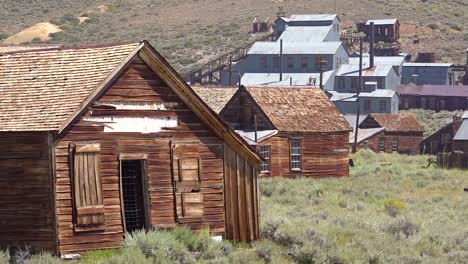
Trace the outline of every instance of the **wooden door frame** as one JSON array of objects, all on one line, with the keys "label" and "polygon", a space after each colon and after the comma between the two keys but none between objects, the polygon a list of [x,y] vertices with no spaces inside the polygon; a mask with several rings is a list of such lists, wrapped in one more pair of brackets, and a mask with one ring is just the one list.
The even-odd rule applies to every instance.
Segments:
[{"label": "wooden door frame", "polygon": [[139,161],[141,168],[141,179],[143,198],[143,206],[144,210],[145,220],[144,226],[146,230],[150,230],[152,226],[151,225],[151,209],[150,192],[148,179],[147,164],[148,154],[135,154],[119,153],[119,181],[120,197],[120,201],[122,221],[124,232],[127,232],[125,217],[124,197],[123,193],[122,172],[122,161],[129,160]]}]

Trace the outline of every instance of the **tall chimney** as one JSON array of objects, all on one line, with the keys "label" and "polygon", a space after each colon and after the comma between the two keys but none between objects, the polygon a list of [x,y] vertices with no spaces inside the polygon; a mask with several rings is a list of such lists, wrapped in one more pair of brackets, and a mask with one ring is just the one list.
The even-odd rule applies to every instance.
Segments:
[{"label": "tall chimney", "polygon": [[370,22],[370,26],[369,30],[370,34],[370,45],[369,49],[370,56],[369,61],[369,67],[372,68],[374,67],[374,51],[375,39],[375,35],[374,22]]},{"label": "tall chimney", "polygon": [[284,40],[280,39],[280,47],[279,64],[279,81],[282,81],[282,72],[283,58],[282,60],[283,54],[283,41]]}]

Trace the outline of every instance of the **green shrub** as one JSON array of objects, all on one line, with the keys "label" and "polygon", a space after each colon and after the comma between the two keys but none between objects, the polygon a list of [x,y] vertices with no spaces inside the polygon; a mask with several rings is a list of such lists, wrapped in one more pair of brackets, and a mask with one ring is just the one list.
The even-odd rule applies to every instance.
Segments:
[{"label": "green shrub", "polygon": [[65,264],[66,262],[62,260],[61,259],[51,255],[50,253],[42,252],[42,253],[35,255],[31,256],[31,257],[22,263],[26,264]]},{"label": "green shrub", "polygon": [[403,234],[405,238],[412,236],[414,236],[418,231],[418,226],[409,220],[407,219],[399,219],[389,224],[385,227],[385,230],[389,233],[398,237],[399,239]]},{"label": "green shrub", "polygon": [[8,251],[4,251],[0,250],[0,264],[8,264],[10,260],[10,255]]},{"label": "green shrub", "polygon": [[402,212],[405,208],[405,203],[401,201],[394,199],[387,199],[384,203],[385,210],[387,214],[393,217],[395,217]]}]

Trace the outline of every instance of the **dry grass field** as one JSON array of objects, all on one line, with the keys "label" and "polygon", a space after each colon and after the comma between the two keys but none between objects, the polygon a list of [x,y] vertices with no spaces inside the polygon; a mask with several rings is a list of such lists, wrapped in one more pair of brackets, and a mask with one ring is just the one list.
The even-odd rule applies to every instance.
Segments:
[{"label": "dry grass field", "polygon": [[[264,19],[268,17],[275,18],[278,7],[283,6],[287,14],[298,13],[338,13],[343,21],[343,28],[351,28],[354,22],[360,19],[396,17],[403,23],[401,40],[404,50],[412,52],[423,51],[435,51],[441,61],[463,62],[465,57],[464,49],[468,40],[468,32],[466,27],[468,8],[465,0],[342,0],[332,1],[310,0],[163,0],[109,0],[97,1],[85,0],[81,1],[51,0],[8,1],[2,0],[0,4],[0,41],[40,22],[51,22],[59,26],[64,31],[54,34],[49,42],[64,43],[70,45],[119,42],[147,39],[164,54],[177,69],[187,68],[203,62],[217,55],[249,42],[253,37],[249,32],[252,21],[256,15]],[[81,24],[79,17],[90,18]],[[31,42],[40,42],[38,38]]]},{"label": "dry grass field", "polygon": [[[263,240],[249,245],[213,241],[206,231],[196,235],[187,229],[178,229],[167,231],[140,232],[127,237],[125,248],[118,250],[106,250],[90,252],[78,263],[88,264],[205,263],[226,263],[239,264],[262,263],[311,263],[350,264],[361,263],[372,264],[385,263],[418,264],[465,263],[468,258],[468,194],[462,190],[468,186],[468,174],[466,170],[443,170],[431,167],[427,168],[426,156],[410,156],[395,154],[377,154],[367,151],[362,151],[354,156],[356,167],[352,168],[350,177],[322,179],[262,179],[260,184],[261,196],[261,219]],[[11,255],[14,264],[62,264],[66,263],[47,254],[36,255],[31,258],[24,253]],[[0,264],[6,264],[8,256],[0,251]]]}]

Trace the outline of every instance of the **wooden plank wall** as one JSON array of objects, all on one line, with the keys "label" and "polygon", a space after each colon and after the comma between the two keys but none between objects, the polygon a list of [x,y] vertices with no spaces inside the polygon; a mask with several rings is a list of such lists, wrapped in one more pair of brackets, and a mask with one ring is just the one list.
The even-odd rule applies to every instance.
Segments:
[{"label": "wooden plank wall", "polygon": [[34,248],[55,251],[56,242],[54,224],[53,204],[50,154],[48,144],[48,135],[44,133],[0,133],[0,240],[0,247],[11,247],[28,245]]},{"label": "wooden plank wall", "polygon": [[259,239],[260,235],[259,208],[258,177],[258,172],[256,168],[252,166],[235,152],[228,146],[224,143],[224,167],[225,175],[224,179],[225,183],[226,229],[226,238],[232,240],[247,242]]},{"label": "wooden plank wall", "polygon": [[[392,141],[395,136],[398,140],[398,153],[416,155],[420,153],[420,144],[423,138],[422,131],[419,135],[415,134],[410,134],[394,133],[384,132],[383,134],[379,134],[369,139],[368,144],[369,149],[375,152],[379,152],[379,138],[384,137],[385,139],[385,153],[392,153]],[[362,146],[362,144],[359,145]]]},{"label": "wooden plank wall", "polygon": [[[60,252],[78,252],[92,249],[120,247],[123,242],[123,227],[121,213],[119,178],[119,162],[118,158],[120,153],[147,153],[147,170],[150,192],[151,221],[153,226],[162,227],[173,227],[177,225],[175,214],[172,173],[171,172],[171,146],[182,146],[179,150],[188,155],[199,156],[202,160],[204,174],[202,178],[202,188],[204,203],[204,221],[186,224],[194,228],[209,227],[213,233],[224,234],[224,200],[222,156],[222,141],[198,118],[189,109],[155,73],[140,59],[136,59],[127,70],[84,116],[89,117],[105,116],[124,117],[132,116],[161,117],[178,117],[178,126],[158,133],[138,133],[104,132],[104,127],[97,123],[81,119],[56,143],[57,167],[57,212],[59,221],[58,226]],[[105,230],[87,233],[75,233],[73,229],[72,216],[72,206],[67,147],[72,142],[91,142],[101,143],[101,172],[103,184],[105,215]],[[101,105],[107,102],[124,102],[175,103],[172,107],[168,107],[164,110],[127,110],[103,109]]]},{"label": "wooden plank wall", "polygon": [[[307,177],[340,177],[349,175],[349,132],[341,132],[337,133],[297,134],[291,134],[283,133],[261,142],[260,145],[271,145],[271,173],[262,173],[260,177],[285,177],[290,178],[302,176]],[[290,171],[290,145],[289,140],[292,136],[302,138],[302,154],[303,170],[299,172]]]}]

